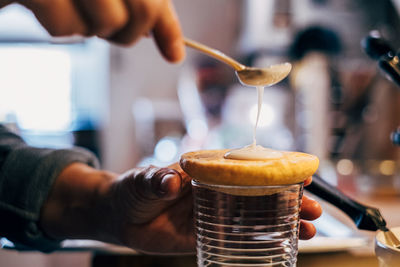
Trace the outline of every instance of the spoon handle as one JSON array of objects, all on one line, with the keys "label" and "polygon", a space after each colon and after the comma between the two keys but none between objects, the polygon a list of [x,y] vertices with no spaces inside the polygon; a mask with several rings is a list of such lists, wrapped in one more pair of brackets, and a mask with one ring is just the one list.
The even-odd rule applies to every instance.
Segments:
[{"label": "spoon handle", "polygon": [[226,55],[220,51],[209,47],[207,46],[187,38],[184,38],[184,42],[186,46],[196,49],[213,57],[233,67],[237,71],[245,69],[245,66]]}]

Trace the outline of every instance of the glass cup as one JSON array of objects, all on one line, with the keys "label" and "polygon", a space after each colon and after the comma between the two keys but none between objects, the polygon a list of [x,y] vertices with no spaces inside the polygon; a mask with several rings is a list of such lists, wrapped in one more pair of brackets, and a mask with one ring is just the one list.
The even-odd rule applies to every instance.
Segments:
[{"label": "glass cup", "polygon": [[303,189],[303,183],[278,186],[233,186],[206,184],[192,179],[192,185],[194,197],[194,205],[195,225],[197,241],[197,263],[199,267],[206,266],[296,266],[298,247],[299,214]]},{"label": "glass cup", "polygon": [[[400,266],[400,249],[394,247],[389,245],[386,241],[384,233],[381,231],[379,231],[376,236],[375,241],[375,255],[377,256],[379,263],[379,267],[389,267]],[[400,227],[397,227],[389,229],[398,237],[400,236]]]}]

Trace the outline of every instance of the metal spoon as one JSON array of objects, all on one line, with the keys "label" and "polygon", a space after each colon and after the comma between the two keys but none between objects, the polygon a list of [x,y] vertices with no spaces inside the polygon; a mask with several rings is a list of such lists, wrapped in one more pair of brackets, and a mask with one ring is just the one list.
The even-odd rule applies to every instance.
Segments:
[{"label": "metal spoon", "polygon": [[382,231],[384,234],[385,239],[388,245],[394,247],[398,249],[400,249],[400,241],[393,232],[389,229],[385,227]]},{"label": "metal spoon", "polygon": [[291,69],[291,63],[286,63],[275,65],[270,66],[265,68],[261,68],[249,67],[242,64],[229,57],[223,53],[218,50],[209,47],[192,40],[185,38],[184,41],[186,46],[196,49],[213,57],[229,65],[235,69],[237,76],[239,80],[243,85],[252,86],[270,86],[277,83],[286,77],[290,73]]}]

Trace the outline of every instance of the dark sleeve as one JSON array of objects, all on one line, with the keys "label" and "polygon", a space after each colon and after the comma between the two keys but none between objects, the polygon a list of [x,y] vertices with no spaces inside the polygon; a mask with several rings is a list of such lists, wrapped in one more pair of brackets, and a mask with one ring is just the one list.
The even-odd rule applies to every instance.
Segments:
[{"label": "dark sleeve", "polygon": [[59,150],[38,148],[30,147],[17,135],[11,132],[5,127],[0,124],[0,236],[5,237],[21,247],[48,252],[58,248],[60,240],[53,240],[45,236],[38,225],[39,216],[41,208],[48,195],[52,185],[55,179],[66,166],[74,162],[82,162],[94,167],[98,167],[98,162],[95,156],[88,151],[81,148],[65,149]]}]

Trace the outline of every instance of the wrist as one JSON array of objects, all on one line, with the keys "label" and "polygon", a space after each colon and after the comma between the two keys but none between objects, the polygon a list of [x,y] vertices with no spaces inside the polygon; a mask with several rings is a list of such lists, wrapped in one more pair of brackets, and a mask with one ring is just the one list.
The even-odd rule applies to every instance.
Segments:
[{"label": "wrist", "polygon": [[45,233],[49,236],[56,239],[93,239],[102,240],[101,236],[106,227],[104,220],[101,216],[108,213],[104,210],[107,204],[105,200],[105,196],[109,190],[110,186],[117,176],[112,173],[95,169],[83,163],[72,163],[63,170],[57,178],[49,195],[42,208],[41,215],[39,223]]}]

